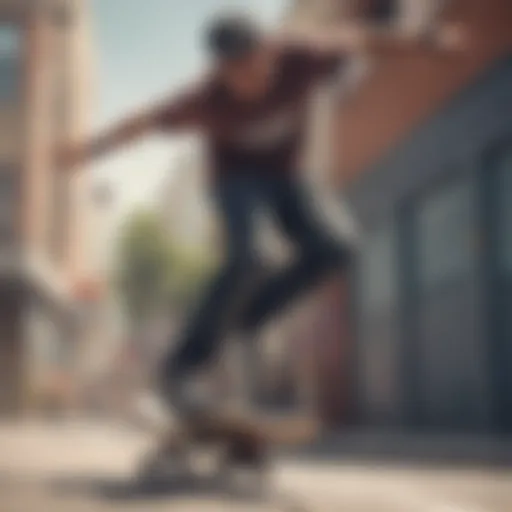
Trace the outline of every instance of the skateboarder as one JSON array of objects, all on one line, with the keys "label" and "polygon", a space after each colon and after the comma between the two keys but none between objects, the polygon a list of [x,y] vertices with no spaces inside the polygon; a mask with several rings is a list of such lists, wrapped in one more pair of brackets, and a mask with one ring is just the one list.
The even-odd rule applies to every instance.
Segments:
[{"label": "skateboarder", "polygon": [[[359,51],[380,54],[406,53],[417,47],[434,51],[454,49],[460,45],[460,32],[452,26],[415,35],[353,26],[298,37],[290,34],[266,35],[251,19],[237,15],[225,15],[212,21],[205,34],[205,47],[211,59],[211,68],[202,79],[157,105],[129,118],[90,142],[64,150],[61,156],[63,166],[67,167],[93,157],[98,157],[152,132],[161,131],[167,133],[195,131],[203,135],[207,144],[211,176],[211,190],[222,219],[225,236],[225,263],[183,331],[174,349],[165,362],[162,376],[164,395],[181,414],[195,405],[186,390],[195,371],[212,360],[229,329],[250,335],[291,302],[309,291],[330,275],[343,271],[351,260],[354,248],[349,240],[341,240],[332,236],[313,207],[308,192],[298,180],[299,161],[307,119],[306,112],[307,101],[316,86],[334,76],[349,55]],[[282,232],[297,249],[294,264],[261,282],[254,242],[256,230],[254,212],[260,205],[270,211]]]}]

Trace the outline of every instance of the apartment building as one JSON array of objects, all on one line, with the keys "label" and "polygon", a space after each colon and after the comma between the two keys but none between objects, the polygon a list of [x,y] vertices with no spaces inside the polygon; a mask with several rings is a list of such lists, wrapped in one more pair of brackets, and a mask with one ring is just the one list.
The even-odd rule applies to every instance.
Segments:
[{"label": "apartment building", "polygon": [[91,233],[88,226],[89,204],[87,178],[86,174],[73,177],[59,175],[54,166],[52,147],[64,140],[83,136],[89,122],[92,82],[92,49],[85,1],[0,0],[0,167],[2,188],[1,215],[2,240],[0,248],[0,366],[0,411],[7,414],[22,410],[29,404],[33,391],[50,385],[51,376],[68,371],[72,361],[79,323],[81,306],[92,299],[87,267],[88,247]]}]

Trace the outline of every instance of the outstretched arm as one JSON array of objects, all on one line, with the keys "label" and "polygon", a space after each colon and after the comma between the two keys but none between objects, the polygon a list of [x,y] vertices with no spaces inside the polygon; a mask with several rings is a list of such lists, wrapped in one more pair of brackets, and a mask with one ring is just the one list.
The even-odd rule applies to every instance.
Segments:
[{"label": "outstretched arm", "polygon": [[123,120],[91,139],[65,145],[57,150],[56,160],[57,166],[63,170],[68,170],[77,165],[84,164],[92,159],[100,157],[110,152],[123,147],[154,131],[161,129],[165,130],[180,131],[199,127],[201,110],[200,105],[201,97],[199,91],[191,90],[184,94],[178,95],[171,99],[141,111]]},{"label": "outstretched arm", "polygon": [[461,26],[456,24],[441,26],[421,33],[395,29],[354,24],[349,24],[338,28],[314,33],[308,31],[285,33],[277,37],[282,43],[299,44],[305,44],[316,50],[321,54],[332,55],[345,55],[353,53],[360,53],[394,55],[406,53],[417,50],[448,51],[455,51],[463,49],[466,45],[466,35]]}]

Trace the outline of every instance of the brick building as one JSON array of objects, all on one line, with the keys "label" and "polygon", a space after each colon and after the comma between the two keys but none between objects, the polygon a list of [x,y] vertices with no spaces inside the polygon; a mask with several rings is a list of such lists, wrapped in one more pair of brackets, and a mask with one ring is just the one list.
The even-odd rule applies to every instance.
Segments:
[{"label": "brick building", "polygon": [[[50,375],[60,373],[70,366],[74,351],[72,341],[81,339],[76,330],[76,308],[83,297],[84,280],[88,280],[89,208],[86,182],[87,176],[72,178],[57,175],[53,165],[51,148],[58,141],[82,135],[87,126],[90,107],[92,57],[85,4],[77,0],[70,1],[0,0],[0,157],[2,205],[0,263],[0,330],[0,412],[9,413],[22,409],[29,397],[31,388],[47,386]],[[84,300],[91,299],[89,291]]]},{"label": "brick building", "polygon": [[[461,430],[511,430],[512,353],[510,348],[512,223],[510,196],[512,180],[512,4],[507,0],[469,0],[438,2],[432,0],[325,2],[330,14],[320,24],[353,17],[418,26],[434,18],[464,21],[471,32],[469,49],[464,54],[448,56],[419,51],[399,58],[368,58],[350,92],[333,99],[334,125],[329,179],[343,190],[367,233],[362,253],[348,286],[350,305],[342,311],[351,313],[349,337],[337,336],[340,343],[351,350],[344,381],[336,381],[347,388],[351,399],[350,418],[362,424]],[[314,10],[320,2],[296,2]]]}]

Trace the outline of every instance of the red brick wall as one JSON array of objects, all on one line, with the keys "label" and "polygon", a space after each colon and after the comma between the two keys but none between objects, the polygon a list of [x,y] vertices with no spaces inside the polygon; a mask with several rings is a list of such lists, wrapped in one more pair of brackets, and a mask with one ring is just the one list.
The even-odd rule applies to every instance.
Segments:
[{"label": "red brick wall", "polygon": [[334,131],[336,142],[333,146],[337,149],[334,171],[336,180],[341,184],[351,181],[363,169],[372,164],[424,119],[430,115],[458,91],[473,80],[497,59],[512,50],[512,2],[508,0],[458,0],[453,3],[445,18],[463,21],[471,32],[470,48],[462,54],[446,56],[416,53],[403,57],[383,58],[376,63],[371,73],[354,94],[340,108],[340,116]]},{"label": "red brick wall", "polygon": [[350,352],[353,345],[350,334],[348,312],[349,310],[347,288],[343,279],[337,279],[327,286],[324,293],[322,309],[320,308],[317,320],[318,332],[322,332],[317,349],[317,356],[320,411],[326,423],[332,425],[350,422],[350,398],[351,394],[350,383],[351,379],[349,366]]},{"label": "red brick wall", "polygon": [[[319,292],[311,306],[313,309],[306,313],[308,317],[308,322],[301,322],[291,337],[291,346],[296,349],[295,355],[301,359],[303,363],[307,364],[308,376],[312,381],[316,397],[316,407],[323,420],[329,425],[334,425],[350,422],[350,398],[351,394],[350,385],[351,377],[349,365],[352,344],[348,314],[350,310],[348,302],[348,289],[343,279],[339,278],[327,283]],[[303,373],[301,378],[307,378]]]}]

